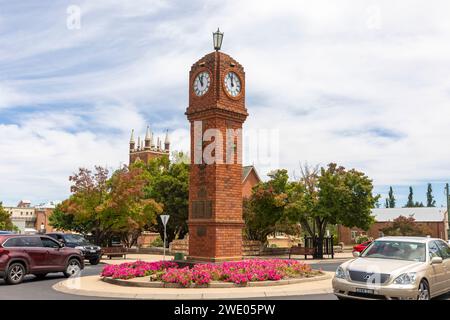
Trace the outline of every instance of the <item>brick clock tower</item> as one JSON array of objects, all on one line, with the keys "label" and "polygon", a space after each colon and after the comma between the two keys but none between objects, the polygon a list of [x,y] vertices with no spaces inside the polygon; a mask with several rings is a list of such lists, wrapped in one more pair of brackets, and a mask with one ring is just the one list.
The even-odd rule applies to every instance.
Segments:
[{"label": "brick clock tower", "polygon": [[[191,159],[189,201],[189,251],[188,260],[216,262],[231,260],[240,260],[242,256],[242,232],[244,224],[242,214],[242,125],[248,115],[245,105],[245,75],[243,67],[235,60],[227,54],[219,52],[223,36],[219,30],[213,34],[215,51],[208,54],[195,63],[191,68],[189,76],[189,105],[186,111],[191,130]],[[208,154],[213,156],[216,160],[206,159]]]}]

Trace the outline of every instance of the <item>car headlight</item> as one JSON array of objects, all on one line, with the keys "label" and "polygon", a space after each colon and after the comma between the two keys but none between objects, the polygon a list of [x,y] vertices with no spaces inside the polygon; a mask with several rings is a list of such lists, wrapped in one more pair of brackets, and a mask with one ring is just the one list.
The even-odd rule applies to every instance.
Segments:
[{"label": "car headlight", "polygon": [[336,270],[335,275],[336,278],[345,279],[346,277],[345,272],[343,268],[339,266]]},{"label": "car headlight", "polygon": [[415,283],[416,278],[416,274],[415,272],[412,272],[408,273],[404,273],[397,277],[394,281],[395,284],[405,284],[403,285],[411,284]]},{"label": "car headlight", "polygon": [[81,251],[85,251],[85,248],[82,246],[76,246],[75,249],[77,249]]}]

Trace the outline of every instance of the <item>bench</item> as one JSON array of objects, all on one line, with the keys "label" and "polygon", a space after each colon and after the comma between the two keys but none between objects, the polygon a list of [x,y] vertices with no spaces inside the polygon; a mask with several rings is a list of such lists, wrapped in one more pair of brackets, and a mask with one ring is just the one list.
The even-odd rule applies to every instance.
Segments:
[{"label": "bench", "polygon": [[118,247],[108,247],[102,248],[102,256],[106,256],[110,259],[113,257],[122,257],[126,260],[127,250],[126,248],[117,246]]},{"label": "bench", "polygon": [[289,259],[291,259],[291,255],[295,255],[293,254],[300,255],[304,255],[306,260],[308,255],[310,255],[314,256],[315,250],[314,248],[309,248],[298,246],[294,246],[290,248],[289,253]]}]

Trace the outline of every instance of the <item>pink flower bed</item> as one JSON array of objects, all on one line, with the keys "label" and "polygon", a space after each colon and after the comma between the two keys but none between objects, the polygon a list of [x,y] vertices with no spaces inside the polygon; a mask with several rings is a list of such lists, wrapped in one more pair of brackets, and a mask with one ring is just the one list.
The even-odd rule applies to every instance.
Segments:
[{"label": "pink flower bed", "polygon": [[150,276],[151,280],[157,280],[166,283],[173,283],[178,284],[184,287],[189,287],[193,282],[197,285],[204,285],[208,284],[212,281],[218,281],[231,282],[237,284],[244,284],[254,281],[274,281],[288,278],[309,277],[318,274],[318,271],[313,271],[309,265],[295,260],[269,259],[270,260],[255,259],[236,262],[226,262],[219,264],[197,264],[191,270],[187,267],[179,269],[176,263],[167,261],[149,262],[138,261],[133,263],[125,263],[118,265],[109,265],[104,268],[101,274],[102,277],[110,277],[116,279],[130,279],[136,277]]},{"label": "pink flower bed", "polygon": [[137,261],[135,262],[125,263],[117,265],[108,265],[103,268],[101,275],[103,277],[110,277],[116,279],[131,279],[131,278],[148,276],[156,273],[165,271],[169,268],[175,268],[179,266],[176,263],[168,261],[149,262]]}]

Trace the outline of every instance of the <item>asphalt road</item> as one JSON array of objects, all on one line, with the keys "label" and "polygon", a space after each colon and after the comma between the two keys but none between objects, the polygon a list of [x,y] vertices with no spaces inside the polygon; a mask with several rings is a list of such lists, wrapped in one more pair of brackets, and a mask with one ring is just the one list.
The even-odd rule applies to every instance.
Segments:
[{"label": "asphalt road", "polygon": [[[53,274],[49,274],[45,279],[39,280],[31,275],[26,276],[24,282],[18,285],[6,285],[4,281],[0,279],[0,300],[57,300],[103,300],[103,298],[87,297],[66,294],[58,292],[52,289],[52,286],[58,282],[66,279],[62,273],[55,273]],[[103,266],[102,264],[92,266],[87,263],[84,270],[82,272],[82,276],[87,276],[99,274]]]},{"label": "asphalt road", "polygon": [[[58,282],[64,280],[65,278],[62,274],[58,274],[49,274],[45,279],[39,280],[31,275],[27,276],[25,280],[22,284],[10,286],[5,284],[3,280],[0,280],[0,300],[85,300],[107,300],[109,299],[92,297],[66,294],[58,292],[52,289],[52,286]],[[338,300],[333,294],[320,294],[318,295],[306,295],[286,297],[272,297],[273,300]],[[100,264],[96,266],[92,266],[87,263],[85,268],[82,273],[82,276],[100,275],[101,270],[104,265]],[[318,263],[311,266],[316,269],[321,269],[325,271],[334,271],[340,263]],[[437,299],[441,300],[450,300],[450,293]]]}]

